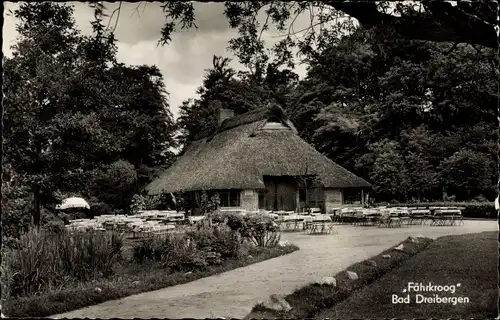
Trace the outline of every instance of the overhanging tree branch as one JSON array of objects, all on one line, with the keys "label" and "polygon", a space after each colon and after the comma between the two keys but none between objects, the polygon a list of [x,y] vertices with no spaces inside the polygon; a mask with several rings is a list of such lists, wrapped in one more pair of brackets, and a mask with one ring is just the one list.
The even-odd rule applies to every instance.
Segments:
[{"label": "overhanging tree branch", "polygon": [[368,2],[364,1],[329,1],[328,4],[334,8],[344,12],[352,17],[356,18],[362,26],[366,28],[377,27],[387,27],[393,29],[405,38],[416,40],[423,40],[441,42],[449,41],[454,42],[460,42],[484,46],[493,48],[497,48],[498,42],[494,26],[490,21],[489,12],[493,7],[498,5],[498,2],[477,2],[474,4],[477,12],[484,13],[482,19],[477,15],[468,14],[465,10],[463,5],[452,6],[450,3],[437,1],[421,1],[427,11],[422,13],[415,13],[411,15],[397,17],[389,14],[378,11],[377,6],[375,1]]},{"label": "overhanging tree branch", "polygon": [[[411,6],[398,8],[398,16],[393,15],[386,10],[381,10],[384,6],[388,8],[388,2],[371,0],[333,0],[335,1],[314,2],[308,7],[312,26],[315,14],[311,11],[313,6],[322,8],[329,7],[342,12],[358,20],[361,26],[368,28],[378,27],[383,29],[390,28],[405,38],[411,40],[422,40],[440,42],[468,43],[472,45],[479,45],[496,49],[499,45],[495,28],[498,24],[498,1],[477,0],[472,2],[456,1],[455,5],[445,1],[425,0],[421,1],[420,10],[412,9]],[[191,3],[177,2],[162,6],[167,17],[173,21],[166,24],[168,28],[163,30],[162,38],[169,40],[169,33],[175,31],[173,24],[181,23],[183,28],[195,27],[194,22],[194,10]],[[277,4],[277,1],[260,1],[252,6],[244,5],[240,7],[234,3],[225,13],[233,27],[237,27],[244,18],[257,13],[263,6]],[[307,6],[295,12],[298,14],[306,12]],[[231,10],[232,17],[227,15]],[[138,12],[140,2],[135,11]],[[425,10],[421,10],[422,6]]]}]

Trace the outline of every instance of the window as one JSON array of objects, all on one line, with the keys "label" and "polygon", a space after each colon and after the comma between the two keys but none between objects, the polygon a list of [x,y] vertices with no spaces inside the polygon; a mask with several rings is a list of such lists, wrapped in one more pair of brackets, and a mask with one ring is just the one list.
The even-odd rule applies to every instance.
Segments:
[{"label": "window", "polygon": [[361,204],[361,189],[348,188],[343,190],[343,203],[346,204]]},{"label": "window", "polygon": [[240,205],[240,191],[238,190],[221,190],[217,193],[219,193],[220,201],[220,206],[223,207],[239,207]]}]

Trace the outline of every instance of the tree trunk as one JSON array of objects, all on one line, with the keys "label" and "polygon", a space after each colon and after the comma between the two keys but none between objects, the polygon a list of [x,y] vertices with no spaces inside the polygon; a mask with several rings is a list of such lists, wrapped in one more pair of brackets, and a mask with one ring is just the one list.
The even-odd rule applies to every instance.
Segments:
[{"label": "tree trunk", "polygon": [[40,224],[41,209],[40,198],[40,188],[39,186],[35,186],[33,192],[33,197],[34,195],[33,201],[33,205],[32,222],[35,227],[39,228]]},{"label": "tree trunk", "polygon": [[[40,224],[41,208],[41,196],[40,192],[41,190],[40,186],[37,181],[33,189],[33,211],[32,222],[35,227],[39,228]],[[40,157],[42,149],[42,145],[40,140],[36,138],[35,143],[35,149],[36,153],[35,164],[35,170],[38,174],[42,172],[42,167]]]}]

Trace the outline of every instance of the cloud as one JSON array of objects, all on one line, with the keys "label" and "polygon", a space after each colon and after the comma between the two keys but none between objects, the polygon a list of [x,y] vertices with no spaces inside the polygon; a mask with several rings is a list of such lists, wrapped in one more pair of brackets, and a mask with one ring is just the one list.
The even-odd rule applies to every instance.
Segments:
[{"label": "cloud", "polygon": [[[196,88],[201,85],[205,70],[211,67],[213,55],[225,56],[233,59],[232,65],[237,69],[242,69],[236,58],[227,49],[229,39],[236,35],[236,30],[230,28],[227,20],[223,15],[224,8],[223,3],[194,3],[196,18],[197,29],[181,30],[172,35],[172,42],[165,46],[158,46],[158,41],[161,29],[166,21],[159,2],[153,2],[129,3],[123,2],[116,28],[115,35],[118,40],[118,60],[126,64],[137,65],[145,64],[158,66],[164,77],[166,88],[170,94],[169,103],[175,118],[179,115],[178,108],[184,100],[195,97]],[[93,31],[90,22],[94,19],[93,10],[87,3],[77,2],[66,2],[74,7],[74,16],[77,26],[83,34],[89,34]],[[4,41],[3,50],[6,55],[10,57],[10,45],[14,43],[16,36],[15,26],[16,20],[12,17],[4,16],[5,20],[3,29]],[[271,45],[278,41],[275,29],[271,28],[263,34],[263,38]],[[296,23],[296,30],[305,27],[308,22],[306,18],[300,16]],[[110,16],[119,4],[104,2]],[[19,4],[6,2],[6,9],[14,10]],[[305,75],[305,66],[299,66],[296,71],[301,75]],[[117,13],[115,13],[109,25],[114,25]],[[262,12],[258,18],[263,21],[264,17]]]},{"label": "cloud", "polygon": [[184,66],[185,59],[179,52],[169,47],[158,47],[156,41],[141,41],[134,44],[118,43],[118,52],[117,57],[119,61],[131,65],[156,65],[160,70],[163,76],[166,89],[169,93],[169,103],[172,114],[176,117],[179,115],[179,107],[183,101],[193,96],[201,81],[197,75],[192,76],[185,82],[179,81],[178,73],[183,72],[179,66]]}]

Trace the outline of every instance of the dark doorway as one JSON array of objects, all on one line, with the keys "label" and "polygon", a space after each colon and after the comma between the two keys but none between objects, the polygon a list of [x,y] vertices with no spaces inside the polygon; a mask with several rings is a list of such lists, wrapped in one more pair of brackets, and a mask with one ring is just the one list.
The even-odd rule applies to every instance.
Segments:
[{"label": "dark doorway", "polygon": [[[259,197],[259,208],[264,208],[268,210],[281,211],[295,211],[297,203],[297,183],[294,177],[287,176],[264,176],[265,191],[263,191]],[[261,203],[262,200],[265,203]]]}]

